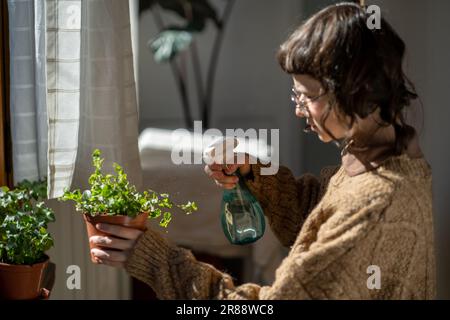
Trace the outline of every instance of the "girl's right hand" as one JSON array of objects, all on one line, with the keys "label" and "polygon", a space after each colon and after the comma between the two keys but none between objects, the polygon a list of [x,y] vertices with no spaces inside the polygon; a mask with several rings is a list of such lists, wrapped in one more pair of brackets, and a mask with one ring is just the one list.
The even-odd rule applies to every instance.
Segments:
[{"label": "girl's right hand", "polygon": [[[211,178],[215,181],[216,185],[225,189],[233,189],[236,185],[239,180],[237,176],[232,174],[239,169],[240,175],[245,176],[249,174],[251,170],[251,166],[249,162],[249,155],[245,153],[245,163],[241,164],[218,164],[214,163],[205,166],[205,173]],[[239,159],[237,153],[235,158]]]}]

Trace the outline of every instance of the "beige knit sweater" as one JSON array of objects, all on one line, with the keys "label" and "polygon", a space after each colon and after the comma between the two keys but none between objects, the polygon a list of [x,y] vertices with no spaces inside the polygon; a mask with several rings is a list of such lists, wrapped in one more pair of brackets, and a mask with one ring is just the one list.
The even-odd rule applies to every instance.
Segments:
[{"label": "beige knit sweater", "polygon": [[[151,286],[160,299],[431,299],[435,297],[435,268],[433,242],[431,180],[430,168],[424,158],[411,158],[408,153],[383,160],[370,170],[353,170],[358,167],[355,159],[344,158],[341,168],[324,168],[319,178],[307,174],[296,180],[287,168],[281,167],[276,176],[260,176],[260,165],[252,166],[253,176],[246,182],[263,207],[272,229],[282,243],[292,249],[277,270],[275,280],[271,286],[261,286],[250,283],[235,287],[231,277],[210,265],[197,261],[191,252],[169,243],[153,230],[147,231],[139,240],[127,265],[127,269],[130,274]],[[368,266],[377,266],[381,276],[379,289],[368,286],[368,282],[373,283],[372,271]]]}]

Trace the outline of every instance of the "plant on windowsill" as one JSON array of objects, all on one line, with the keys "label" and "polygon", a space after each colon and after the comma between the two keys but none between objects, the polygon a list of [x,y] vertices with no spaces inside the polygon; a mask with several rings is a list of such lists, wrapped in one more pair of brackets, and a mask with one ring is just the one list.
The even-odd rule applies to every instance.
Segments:
[{"label": "plant on windowsill", "polygon": [[53,246],[53,240],[47,229],[47,223],[55,221],[54,213],[51,209],[46,207],[42,200],[46,198],[46,181],[32,182],[25,180],[17,186],[14,190],[10,190],[6,187],[0,187],[0,299],[36,299],[48,296],[49,292],[46,287],[42,289],[44,272],[49,262],[49,257],[44,253]]},{"label": "plant on windowsill", "polygon": [[[84,219],[87,226],[88,237],[95,235],[106,235],[96,228],[96,223],[106,223],[120,225],[145,231],[147,219],[152,219],[161,218],[160,223],[160,227],[167,227],[173,217],[169,210],[175,207],[187,214],[197,210],[197,205],[190,201],[185,204],[174,204],[171,200],[168,194],[160,194],[154,191],[150,190],[142,192],[138,192],[135,186],[130,184],[122,167],[118,164],[114,164],[114,168],[115,174],[102,174],[102,168],[104,160],[101,156],[101,152],[98,149],[93,152],[93,165],[95,169],[89,179],[90,189],[83,192],[78,189],[73,191],[66,190],[60,200],[65,201],[70,200],[76,202],[76,210],[84,214]],[[96,258],[91,254],[92,262],[97,263]],[[90,248],[99,247],[97,245],[90,243]]]}]

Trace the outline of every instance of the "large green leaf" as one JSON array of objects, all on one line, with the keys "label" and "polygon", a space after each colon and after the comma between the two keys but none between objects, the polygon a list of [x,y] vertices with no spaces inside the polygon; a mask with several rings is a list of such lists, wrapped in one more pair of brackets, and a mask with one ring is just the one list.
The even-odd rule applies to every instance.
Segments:
[{"label": "large green leaf", "polygon": [[160,63],[169,61],[182,51],[188,48],[192,41],[193,35],[191,32],[184,30],[167,30],[160,33],[157,38],[150,43],[150,48],[154,55],[154,58],[156,62]]}]

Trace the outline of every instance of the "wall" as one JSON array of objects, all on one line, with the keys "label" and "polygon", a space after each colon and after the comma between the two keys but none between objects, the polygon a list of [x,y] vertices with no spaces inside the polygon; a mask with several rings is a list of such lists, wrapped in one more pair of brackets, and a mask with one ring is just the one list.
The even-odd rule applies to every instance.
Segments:
[{"label": "wall", "polygon": [[[450,29],[450,21],[447,16],[450,12],[450,2],[443,0],[427,2],[428,11],[427,16],[428,23],[426,27],[427,37],[423,39],[426,43],[427,66],[426,75],[427,82],[424,88],[424,102],[427,113],[425,124],[426,128],[423,140],[423,145],[433,169],[433,178],[436,238],[438,251],[438,290],[440,298],[450,299],[450,236],[449,232],[450,220],[450,204],[449,200],[450,180],[450,152],[449,148],[450,130],[449,122],[450,118],[450,97],[447,92],[450,81],[450,41],[448,33]],[[422,42],[418,38],[416,42]]]}]

